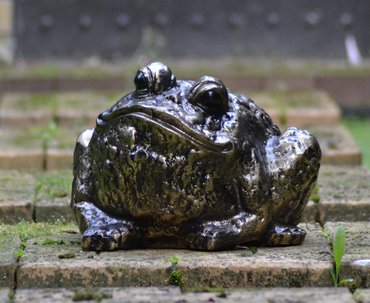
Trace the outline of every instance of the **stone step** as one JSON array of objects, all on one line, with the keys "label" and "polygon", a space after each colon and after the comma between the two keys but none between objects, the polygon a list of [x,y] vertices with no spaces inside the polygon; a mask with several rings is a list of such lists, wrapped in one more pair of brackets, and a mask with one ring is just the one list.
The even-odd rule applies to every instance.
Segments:
[{"label": "stone step", "polygon": [[[319,303],[355,303],[359,302],[366,303],[370,302],[370,291],[365,289],[357,290],[353,296],[348,289],[342,288],[303,288],[287,289],[281,288],[259,289],[246,289],[220,290],[214,289],[207,292],[197,292],[183,293],[179,288],[173,287],[165,287],[161,288],[155,287],[125,287],[123,288],[98,288],[92,289],[88,288],[72,289],[18,289],[14,296],[13,303],[43,302],[64,303],[80,301],[91,301],[109,303],[124,303],[128,302],[137,303],[149,302],[154,303],[204,303],[208,302],[223,303],[255,302],[262,303],[287,303],[296,302]],[[0,301],[3,297],[3,302],[7,302],[8,294],[8,290],[0,290]]]},{"label": "stone step", "polygon": [[[218,252],[201,252],[185,250],[162,249],[134,250],[98,253],[81,251],[80,244],[81,235],[77,233],[76,227],[72,225],[33,224],[28,226],[24,222],[21,227],[3,226],[3,236],[0,266],[2,287],[16,283],[16,289],[39,288],[112,287],[143,287],[152,286],[163,287],[178,283],[184,291],[202,290],[212,288],[291,287],[330,287],[333,283],[329,271],[333,266],[327,239],[319,225],[300,225],[307,230],[307,238],[301,246],[289,247],[261,247],[254,253],[247,248]],[[345,227],[347,243],[339,279],[353,279],[352,286],[358,288],[370,287],[370,237],[369,232],[370,222],[338,222],[325,225],[329,234],[333,234],[338,226]],[[20,249],[14,242],[14,234],[19,234],[23,239],[24,246]],[[175,256],[178,260],[175,274],[172,260]],[[17,250],[19,262],[14,256]]]},{"label": "stone step", "polygon": [[114,93],[94,92],[64,92],[62,93],[20,94],[19,93],[11,94],[6,94],[2,96],[0,106],[0,121],[3,126],[14,126],[18,127],[23,126],[46,125],[54,118],[62,126],[74,124],[89,124],[94,125],[97,115],[114,104],[122,95],[122,93],[112,92]]},{"label": "stone step", "polygon": [[287,92],[283,90],[271,90],[273,91],[257,92],[244,92],[269,114],[275,123],[277,123],[282,129],[293,126],[300,128],[305,128],[319,125],[322,126],[329,126],[338,124],[340,122],[341,112],[336,102],[325,93],[318,91],[307,91]]},{"label": "stone step", "polygon": [[[43,222],[52,222],[56,220],[62,220],[73,221],[74,219],[69,205],[72,179],[72,170],[64,170],[41,173],[35,173],[0,170],[0,219],[7,224],[15,224],[21,220]],[[303,222],[328,221],[366,221],[370,216],[370,170],[360,166],[351,167],[347,166],[327,166],[323,165],[320,170],[318,182],[318,192],[313,193],[304,213]]]},{"label": "stone step", "polygon": [[356,167],[342,166],[329,166],[321,165],[318,181],[318,192],[312,194],[311,199],[306,208],[304,214],[304,221],[311,222],[319,220],[323,222],[330,221],[367,221],[370,217],[370,173],[369,169],[360,166]]},{"label": "stone step", "polygon": [[69,221],[73,220],[72,213],[69,206],[72,178],[72,170],[64,170],[45,172],[22,172],[11,170],[1,170],[0,175],[0,221],[9,224],[14,224],[21,221],[54,221],[60,219]]}]

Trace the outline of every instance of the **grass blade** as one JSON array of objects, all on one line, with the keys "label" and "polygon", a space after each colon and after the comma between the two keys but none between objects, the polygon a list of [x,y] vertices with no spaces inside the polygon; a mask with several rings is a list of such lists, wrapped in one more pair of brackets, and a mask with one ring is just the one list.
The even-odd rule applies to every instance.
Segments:
[{"label": "grass blade", "polygon": [[344,256],[345,250],[345,231],[343,227],[339,226],[336,230],[334,239],[333,248],[333,253],[335,265],[336,273],[338,277],[339,274],[341,265],[343,256]]}]

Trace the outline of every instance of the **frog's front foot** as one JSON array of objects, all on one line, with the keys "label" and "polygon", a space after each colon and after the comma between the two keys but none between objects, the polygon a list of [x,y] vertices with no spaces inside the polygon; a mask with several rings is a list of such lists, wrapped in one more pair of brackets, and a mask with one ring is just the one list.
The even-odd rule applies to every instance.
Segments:
[{"label": "frog's front foot", "polygon": [[296,226],[289,226],[275,225],[270,228],[267,233],[265,239],[264,244],[268,246],[283,246],[300,245],[304,241],[306,234],[304,230]]},{"label": "frog's front foot", "polygon": [[83,235],[81,243],[82,250],[105,251],[110,251],[123,249],[127,249],[131,248],[136,247],[137,237],[136,233],[127,226],[121,223],[122,224],[117,224],[107,225],[92,227],[86,230]]},{"label": "frog's front foot", "polygon": [[85,201],[73,204],[73,208],[78,224],[83,235],[81,246],[83,250],[108,251],[131,248],[136,247],[139,240],[139,235],[138,230],[133,222],[121,219],[116,219],[106,214],[92,203]]},{"label": "frog's front foot", "polygon": [[196,226],[191,227],[192,231],[188,232],[185,238],[188,243],[188,247],[195,250],[214,251],[234,248],[238,245],[248,243],[257,242],[266,230],[266,220],[259,216],[242,212],[230,219],[219,221],[212,221]]}]

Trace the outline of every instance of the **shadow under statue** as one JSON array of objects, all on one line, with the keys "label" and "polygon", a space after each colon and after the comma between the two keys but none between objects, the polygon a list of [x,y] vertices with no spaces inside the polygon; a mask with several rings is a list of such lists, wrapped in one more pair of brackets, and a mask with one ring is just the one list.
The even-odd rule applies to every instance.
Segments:
[{"label": "shadow under statue", "polygon": [[154,62],[138,70],[134,81],[136,89],[122,98],[110,108],[98,116],[95,128],[84,131],[77,140],[74,156],[74,176],[71,205],[83,236],[81,245],[84,250],[111,250],[137,248],[184,248],[209,251],[231,249],[238,245],[258,245],[279,246],[298,245],[303,242],[306,232],[297,226],[317,179],[320,164],[321,152],[317,139],[306,131],[289,127],[283,135],[268,114],[248,98],[230,92],[221,81],[206,75],[197,81],[177,81],[170,69],[162,63]]}]

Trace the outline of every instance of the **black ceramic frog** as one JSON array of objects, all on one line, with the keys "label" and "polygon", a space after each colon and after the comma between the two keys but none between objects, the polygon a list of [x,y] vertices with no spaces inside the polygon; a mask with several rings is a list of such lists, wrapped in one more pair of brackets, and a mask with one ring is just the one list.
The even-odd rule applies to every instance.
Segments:
[{"label": "black ceramic frog", "polygon": [[95,129],[85,130],[77,140],[74,157],[74,176],[71,205],[82,233],[82,248],[86,250],[110,250],[149,247],[156,248],[186,248],[198,250],[220,250],[233,248],[238,245],[259,244],[275,246],[297,245],[303,242],[306,232],[297,226],[317,178],[320,163],[321,153],[317,140],[306,131],[289,128],[283,135],[272,121],[269,115],[248,98],[230,92],[221,81],[209,76],[202,77],[199,81],[177,81],[169,68],[157,61],[138,70],[134,81],[136,89],[122,98],[109,109],[98,116]]}]

